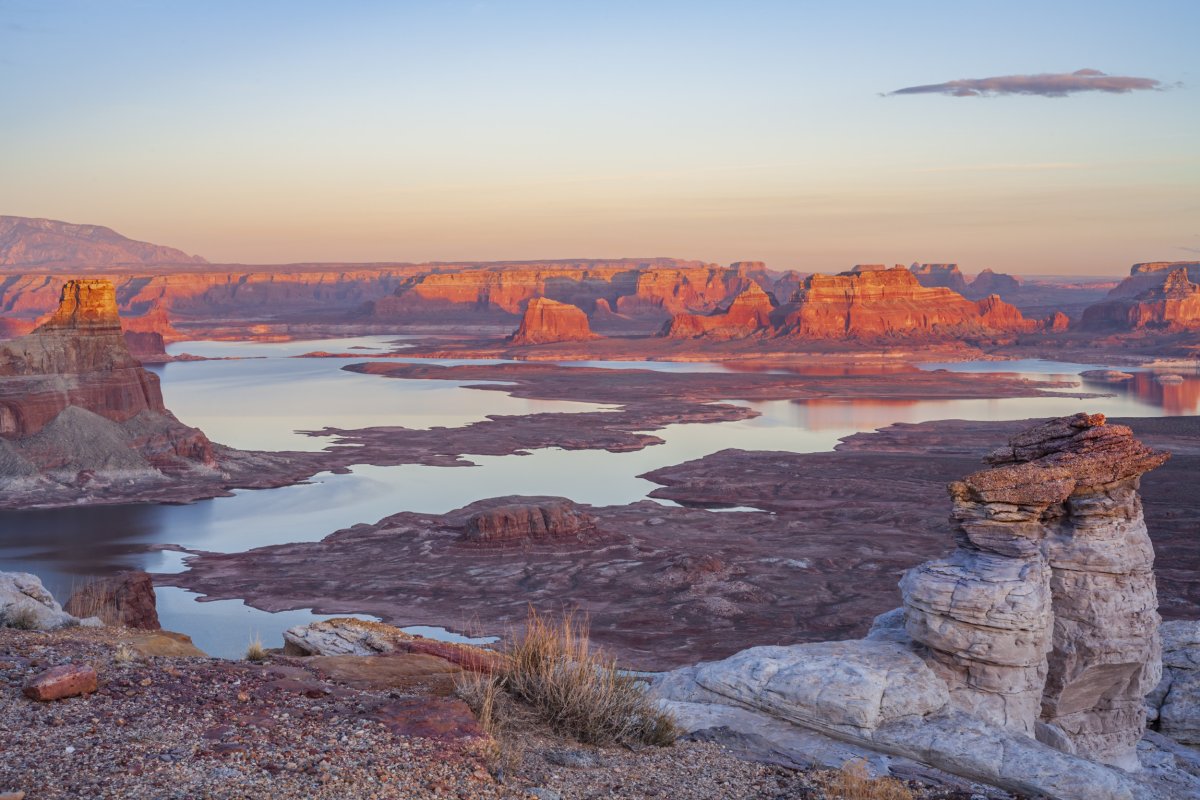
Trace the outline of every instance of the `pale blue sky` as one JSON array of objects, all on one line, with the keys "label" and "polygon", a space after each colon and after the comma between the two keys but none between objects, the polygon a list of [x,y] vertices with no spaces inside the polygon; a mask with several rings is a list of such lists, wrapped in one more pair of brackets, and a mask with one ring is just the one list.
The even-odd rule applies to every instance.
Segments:
[{"label": "pale blue sky", "polygon": [[[957,260],[969,271],[1118,273],[1137,260],[1200,258],[1199,3],[1189,2],[612,2],[241,2],[0,0],[0,212],[98,223],[223,261],[484,259],[669,255],[710,260],[764,259],[777,268],[840,269],[857,262]],[[1073,72],[1082,68],[1159,80],[1165,90],[1044,97],[880,96],[903,87],[994,76]]]}]

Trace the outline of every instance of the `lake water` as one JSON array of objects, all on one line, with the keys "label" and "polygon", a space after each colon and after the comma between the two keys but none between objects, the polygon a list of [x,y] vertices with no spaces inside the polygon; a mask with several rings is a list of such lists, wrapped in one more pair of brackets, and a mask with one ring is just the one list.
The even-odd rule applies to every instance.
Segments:
[{"label": "lake water", "polygon": [[[0,569],[36,572],[60,600],[86,578],[133,567],[165,573],[185,569],[183,552],[159,549],[167,544],[194,551],[234,552],[280,542],[317,540],[338,529],[403,511],[442,513],[482,498],[509,494],[560,495],[589,504],[622,504],[642,499],[657,486],[636,476],[730,447],[805,452],[828,451],[844,436],[898,422],[919,422],[944,418],[1007,419],[1067,414],[1082,410],[1120,416],[1196,413],[1200,400],[1200,378],[1190,375],[1182,385],[1161,385],[1147,372],[1116,386],[1086,380],[1078,391],[1112,393],[1087,400],[1065,397],[907,401],[868,399],[838,399],[744,403],[761,413],[754,419],[714,424],[679,424],[657,432],[667,442],[632,453],[543,449],[524,456],[467,456],[477,467],[359,466],[346,475],[320,474],[307,484],[268,490],[238,491],[233,496],[186,505],[132,505],[0,513]],[[472,390],[452,381],[387,379],[343,371],[341,367],[390,349],[397,336],[281,343],[186,342],[171,350],[233,360],[172,363],[159,367],[166,404],[182,420],[224,444],[251,449],[321,449],[329,440],[296,433],[307,428],[400,425],[415,428],[465,425],[493,414],[524,414],[553,411],[586,415],[606,408],[597,404],[516,399],[500,392]],[[255,635],[277,647],[283,629],[315,618],[306,609],[270,615],[234,600],[198,604],[194,594],[178,589],[162,589],[159,609],[164,627],[192,635],[200,647],[213,654],[236,658]],[[1043,380],[1078,381],[1078,372],[1097,366],[1043,362],[924,364],[924,368],[969,372],[1013,372]],[[733,370],[737,365],[630,362],[619,366],[674,371]],[[290,357],[312,351],[349,352],[361,346],[364,355],[350,359],[303,359]]]}]

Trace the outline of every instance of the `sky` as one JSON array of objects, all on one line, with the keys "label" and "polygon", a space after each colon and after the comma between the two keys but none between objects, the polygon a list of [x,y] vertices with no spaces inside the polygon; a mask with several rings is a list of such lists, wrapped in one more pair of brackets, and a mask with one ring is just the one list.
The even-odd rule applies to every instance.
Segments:
[{"label": "sky", "polygon": [[482,1],[0,0],[0,213],[107,225],[130,237],[175,246],[215,262],[400,261],[669,256],[719,262],[760,259],[777,269],[836,271],[858,263],[958,262],[968,273],[988,268],[1021,274],[1122,274],[1135,261],[1200,259],[1200,3],[1189,0],[1126,2],[828,2]]}]

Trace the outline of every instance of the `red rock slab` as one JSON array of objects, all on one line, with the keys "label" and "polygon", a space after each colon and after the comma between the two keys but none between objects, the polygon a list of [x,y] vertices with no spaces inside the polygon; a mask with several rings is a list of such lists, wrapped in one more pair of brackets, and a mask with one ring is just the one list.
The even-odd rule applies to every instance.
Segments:
[{"label": "red rock slab", "polygon": [[449,741],[478,738],[486,736],[469,707],[460,699],[435,697],[412,697],[389,701],[378,706],[366,715],[370,718],[382,723],[395,735]]},{"label": "red rock slab", "polygon": [[91,666],[70,664],[55,667],[34,676],[25,683],[23,691],[26,697],[39,701],[52,701],[95,692],[97,688],[97,673]]}]

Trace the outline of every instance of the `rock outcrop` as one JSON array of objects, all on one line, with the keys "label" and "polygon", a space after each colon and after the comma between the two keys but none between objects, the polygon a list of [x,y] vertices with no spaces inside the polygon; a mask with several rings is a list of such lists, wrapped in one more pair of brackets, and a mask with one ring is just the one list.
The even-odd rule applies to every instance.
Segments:
[{"label": "rock outcrop", "polygon": [[[804,758],[792,746],[823,752],[811,737],[820,734],[1019,793],[1069,800],[1190,798],[1200,795],[1199,761],[1166,739],[1146,738],[1143,700],[1160,675],[1158,621],[1150,545],[1137,492],[1140,476],[1168,458],[1136,441],[1127,427],[1107,424],[1102,416],[1080,414],[1027,429],[987,458],[992,467],[951,484],[957,545],[955,553],[913,569],[901,581],[906,607],[880,616],[866,640],[751,648],[724,660],[677,669],[655,679],[652,691],[690,733],[724,742],[767,731],[783,758]],[[1188,623],[1164,626],[1173,670],[1148,700],[1159,725],[1187,736],[1198,719],[1190,685],[1200,661],[1200,628]]]},{"label": "rock outcrop", "polygon": [[1185,271],[1193,283],[1200,282],[1200,261],[1174,261],[1170,262],[1146,262],[1132,265],[1129,276],[1123,280],[1108,293],[1108,299],[1134,298],[1150,290],[1162,287],[1169,274],[1181,269]]},{"label": "rock outcrop", "polygon": [[62,287],[59,308],[31,334],[0,344],[0,463],[7,461],[8,468],[0,467],[0,478],[48,472],[176,470],[194,466],[215,467],[214,448],[201,431],[180,424],[164,406],[157,377],[143,369],[127,350],[111,282],[99,280],[74,280]]},{"label": "rock outcrop", "polygon": [[1035,324],[1023,318],[1019,311],[998,298],[988,298],[976,303],[947,288],[922,286],[913,273],[901,266],[889,269],[860,269],[834,276],[811,275],[795,297],[780,326],[780,334],[811,338],[872,338],[894,336],[1015,332],[1031,330]]},{"label": "rock outcrop", "polygon": [[0,572],[0,626],[15,627],[37,630],[50,630],[80,624],[81,620],[63,609],[50,593],[44,587],[38,577],[29,573],[15,572]]},{"label": "rock outcrop", "polygon": [[1200,620],[1174,620],[1163,623],[1161,627],[1163,673],[1161,682],[1147,698],[1148,721],[1160,733],[1187,745],[1200,746]]},{"label": "rock outcrop", "polygon": [[584,261],[508,263],[445,266],[410,277],[397,288],[393,296],[376,300],[371,309],[376,319],[446,319],[503,320],[519,316],[533,298],[542,297],[579,307],[589,314],[599,308],[625,318],[660,320],[678,312],[709,311],[726,302],[752,281],[742,269],[671,259],[629,259],[610,261]]},{"label": "rock outcrop", "polygon": [[100,280],[74,280],[62,287],[60,307],[34,332],[0,344],[0,508],[49,506],[89,502],[184,501],[223,494],[234,486],[257,487],[287,485],[320,469],[315,460],[296,453],[272,454],[240,451],[211,443],[201,430],[182,424],[165,408],[157,377],[144,369],[128,350],[117,313],[112,283]]},{"label": "rock outcrop", "polygon": [[79,617],[98,617],[106,625],[148,630],[159,630],[160,625],[156,607],[156,597],[151,576],[143,571],[129,571],[108,577],[96,579],[74,591],[64,607],[65,611]]},{"label": "rock outcrop", "polygon": [[1050,421],[1013,438],[1010,445],[987,457],[992,467],[950,485],[958,547],[952,555],[912,569],[902,581],[909,635],[928,650],[931,667],[946,681],[957,706],[997,725],[1046,740],[1063,750],[1124,767],[1136,767],[1136,745],[1146,727],[1142,699],[1159,682],[1158,616],[1151,547],[1137,492],[1140,476],[1168,459],[1135,440],[1127,427],[1106,424],[1103,415],[1080,415]]},{"label": "rock outcrop", "polygon": [[463,529],[462,540],[475,543],[502,544],[537,540],[589,536],[596,532],[596,518],[565,498],[524,498],[522,502],[491,505],[470,515]]},{"label": "rock outcrop", "polygon": [[542,297],[532,298],[526,307],[520,326],[510,339],[512,343],[518,345],[535,345],[559,342],[570,342],[587,341],[597,337],[591,331],[586,313],[576,306]]},{"label": "rock outcrop", "polygon": [[104,226],[75,224],[48,219],[11,216],[0,216],[0,266],[68,267],[161,264],[205,264],[204,258],[189,255],[176,249],[129,239]]},{"label": "rock outcrop", "polygon": [[695,338],[701,336],[713,338],[741,338],[770,328],[772,314],[776,307],[775,299],[756,283],[751,283],[737,295],[727,308],[709,315],[687,314],[677,314],[665,326],[661,334],[669,338]]},{"label": "rock outcrop", "polygon": [[440,641],[407,633],[393,626],[371,621],[352,618],[335,618],[290,628],[284,632],[284,654],[304,657],[315,656],[335,657],[344,656],[367,656],[412,653],[437,657],[460,668],[480,672],[491,672],[499,667],[501,656],[497,652],[472,645]]},{"label": "rock outcrop", "polygon": [[1083,329],[1121,331],[1151,330],[1170,331],[1200,328],[1200,286],[1189,279],[1189,271],[1182,266],[1168,272],[1159,284],[1152,286],[1134,297],[1113,297],[1085,309],[1081,322]]}]

